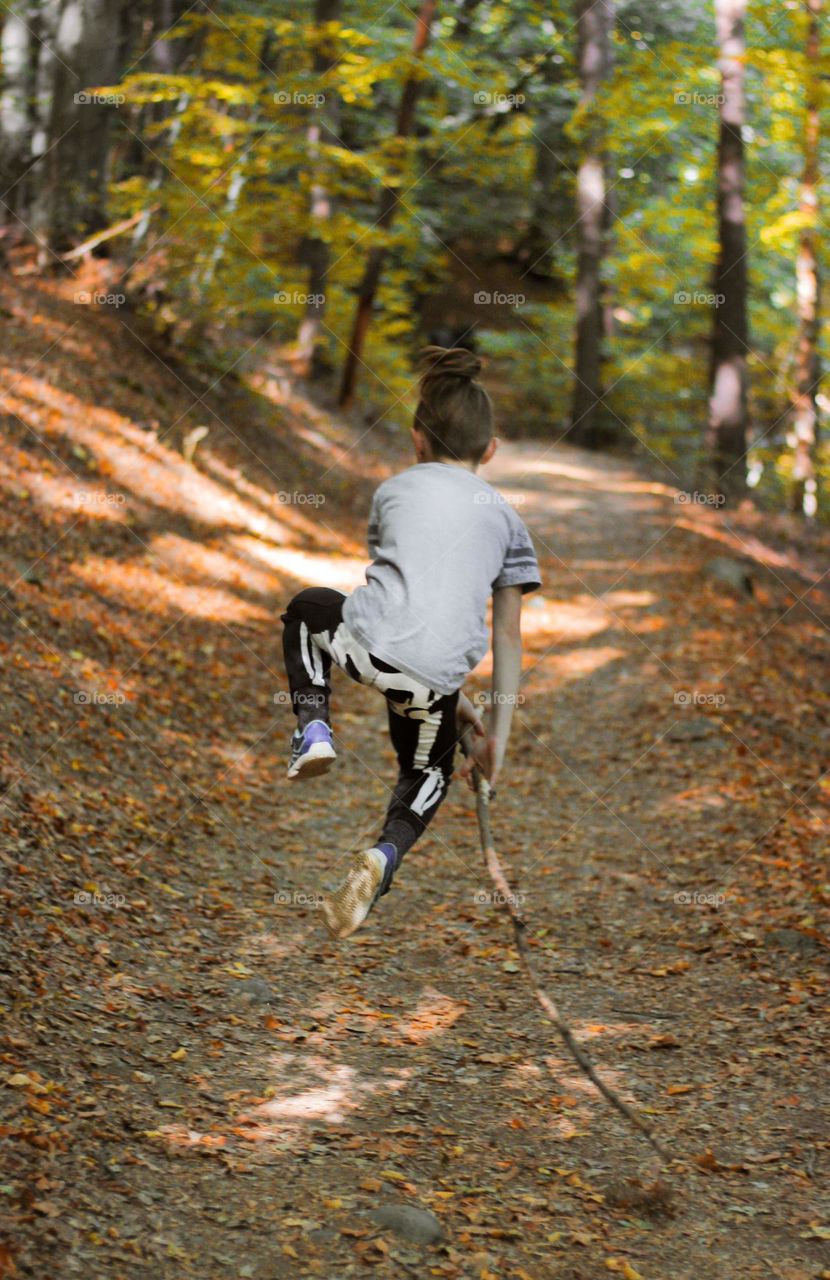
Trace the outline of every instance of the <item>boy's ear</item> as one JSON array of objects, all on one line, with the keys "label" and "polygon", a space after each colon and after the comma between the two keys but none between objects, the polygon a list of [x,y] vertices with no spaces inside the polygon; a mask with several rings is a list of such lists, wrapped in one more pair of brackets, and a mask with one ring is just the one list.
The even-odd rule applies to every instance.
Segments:
[{"label": "boy's ear", "polygon": [[422,461],[430,460],[431,452],[428,441],[423,432],[418,427],[411,427],[411,434],[417,460]]},{"label": "boy's ear", "polygon": [[497,437],[492,436],[486,448],[479,461],[479,465],[484,465],[492,459],[501,441]]}]

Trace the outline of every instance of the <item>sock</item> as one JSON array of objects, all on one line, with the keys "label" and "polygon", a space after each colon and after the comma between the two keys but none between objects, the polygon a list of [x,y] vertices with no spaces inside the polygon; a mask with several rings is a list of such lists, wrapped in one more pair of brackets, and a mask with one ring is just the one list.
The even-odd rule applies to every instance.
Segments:
[{"label": "sock", "polygon": [[424,829],[422,822],[419,829],[414,822],[410,822],[403,818],[393,818],[387,818],[381,836],[381,840],[390,840],[396,848],[399,862],[420,837]]},{"label": "sock", "polygon": [[324,691],[312,690],[302,690],[294,699],[294,707],[297,718],[298,727],[302,732],[313,720],[321,720],[329,724],[328,699]]},{"label": "sock", "polygon": [[396,846],[392,843],[387,841],[372,846],[382,853],[386,860],[386,870],[384,874],[381,890],[381,895],[385,894],[389,890],[391,883],[397,864],[398,852]]}]

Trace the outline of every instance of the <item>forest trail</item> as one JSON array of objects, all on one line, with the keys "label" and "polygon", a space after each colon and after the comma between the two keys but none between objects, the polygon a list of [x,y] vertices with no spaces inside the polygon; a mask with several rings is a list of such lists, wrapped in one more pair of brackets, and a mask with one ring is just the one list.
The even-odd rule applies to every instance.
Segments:
[{"label": "forest trail", "polygon": [[[819,913],[827,893],[827,582],[810,589],[811,560],[792,566],[770,548],[750,599],[704,575],[713,556],[760,550],[755,532],[687,502],[625,463],[561,446],[506,445],[486,473],[516,504],[536,537],[545,583],[527,602],[524,698],[492,817],[499,851],[522,895],[539,970],[602,1072],[648,1119],[677,1156],[672,1207],[639,1196],[630,1179],[650,1180],[651,1155],[566,1059],[517,974],[509,927],[488,900],[470,793],[458,786],[367,926],[348,944],[333,944],[317,922],[312,897],[337,879],[342,854],[374,833],[394,771],[380,699],[343,679],[335,684],[334,718],[341,756],[330,778],[290,789],[283,775],[289,725],[275,619],[281,601],[303,582],[355,583],[362,573],[361,526],[375,476],[346,431],[286,400],[282,439],[229,392],[192,467],[139,420],[150,374],[115,323],[85,316],[67,328],[59,302],[44,294],[33,348],[11,352],[4,382],[3,521],[15,539],[3,612],[3,882],[10,982],[4,1040],[3,1223],[0,1275],[119,1280],[148,1276],[216,1280],[423,1276],[579,1280],[614,1274],[646,1280],[813,1280],[825,1274],[828,1227],[817,1197],[827,1145],[816,1064],[827,951]],[[366,1215],[393,1203],[420,1207],[440,1220],[444,1242],[418,1245]],[[285,490],[318,488],[332,499],[317,511],[273,506],[262,484],[278,460]],[[190,425],[185,394],[163,370],[151,396]],[[146,458],[146,490],[125,490],[127,452]],[[107,398],[111,369],[138,369],[117,405]],[[337,467],[318,460],[321,438]]]}]

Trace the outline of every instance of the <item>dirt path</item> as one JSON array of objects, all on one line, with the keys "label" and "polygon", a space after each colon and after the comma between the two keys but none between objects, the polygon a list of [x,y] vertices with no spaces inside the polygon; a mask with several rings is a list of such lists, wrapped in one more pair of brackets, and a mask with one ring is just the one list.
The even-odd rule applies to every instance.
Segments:
[{"label": "dirt path", "polygon": [[[77,549],[17,584],[3,620],[7,707],[3,861],[11,980],[4,1051],[6,1247],[0,1249],[0,1275],[118,1280],[148,1276],[229,1280],[363,1275],[592,1280],[607,1273],[648,1280],[813,1280],[826,1274],[828,1226],[818,1196],[827,1135],[820,1108],[820,999],[826,974],[821,865],[827,848],[827,598],[783,570],[759,570],[755,598],[742,600],[703,577],[702,564],[724,551],[721,517],[689,510],[621,464],[570,450],[510,446],[489,470],[537,534],[545,587],[526,609],[526,695],[494,817],[499,848],[523,894],[540,969],[607,1078],[647,1115],[677,1155],[671,1205],[637,1187],[653,1179],[649,1151],[605,1106],[561,1052],[521,985],[505,924],[487,900],[470,797],[458,788],[371,923],[350,945],[332,945],[316,922],[311,898],[338,875],[338,857],[373,833],[393,771],[378,699],[342,680],[336,691],[341,758],[331,779],[290,790],[282,777],[288,722],[269,614],[284,591],[307,575],[348,584],[361,563],[356,546],[257,560],[250,529],[192,551],[197,515],[156,512],[143,534],[158,580],[118,526],[77,581]],[[444,1242],[420,1245],[366,1215],[400,1203],[430,1211],[442,1223]],[[84,659],[86,677],[130,694],[122,704],[78,706],[61,666]],[[60,574],[76,576],[72,610],[39,605]],[[143,604],[125,625],[125,581]],[[80,609],[90,592],[104,601],[104,620]],[[179,584],[169,600],[159,595],[165,571]]]}]

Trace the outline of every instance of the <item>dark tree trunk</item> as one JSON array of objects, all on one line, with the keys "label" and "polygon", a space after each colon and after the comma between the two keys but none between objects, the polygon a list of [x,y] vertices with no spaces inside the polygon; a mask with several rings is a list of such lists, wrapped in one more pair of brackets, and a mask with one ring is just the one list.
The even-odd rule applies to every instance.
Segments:
[{"label": "dark tree trunk", "polygon": [[535,128],[535,160],[531,207],[527,228],[519,248],[519,259],[528,274],[544,277],[549,276],[553,267],[554,241],[556,237],[552,234],[551,217],[552,193],[553,184],[561,169],[557,154],[557,145],[561,145],[561,126],[547,121]]},{"label": "dark tree trunk", "polygon": [[[320,27],[340,19],[341,0],[316,0],[314,21],[316,29],[314,68],[317,78],[317,91],[323,93],[325,101],[314,109],[314,117],[307,133],[307,146],[312,175],[310,218],[314,229],[321,231],[331,216],[332,199],[324,178],[320,147],[337,145],[339,129],[339,103],[337,97],[325,83],[325,76],[335,61],[333,52],[320,36]],[[312,234],[305,243],[304,250],[309,270],[306,312],[298,332],[297,353],[301,371],[313,380],[319,379],[325,371],[320,339],[325,309],[326,278],[330,259],[329,246],[321,234]]]},{"label": "dark tree trunk", "polygon": [[[139,60],[138,68],[164,75],[171,75],[181,71],[190,58],[196,54],[204,39],[204,33],[201,29],[194,35],[172,39],[163,39],[165,33],[170,32],[188,11],[188,0],[153,0],[150,41],[145,57]],[[143,134],[149,121],[156,126],[169,118],[168,129],[165,140],[165,150],[171,152],[181,130],[183,114],[189,104],[189,95],[182,92],[175,106],[167,102],[156,103],[144,108],[138,132]],[[138,144],[137,168],[148,175],[150,192],[160,191],[167,170],[161,159]],[[138,223],[131,242],[131,260],[123,278],[125,285],[140,260],[141,247],[150,229],[153,214],[148,209]],[[160,147],[156,142],[154,152]]]},{"label": "dark tree trunk", "polygon": [[744,204],[744,150],[742,134],[745,113],[744,88],[746,43],[744,29],[747,0],[716,0],[715,6],[721,73],[720,133],[717,158],[719,255],[714,280],[715,303],[712,342],[711,394],[707,442],[707,461],[717,492],[730,501],[738,499],[746,491],[746,456],[748,423],[746,360],[749,340],[747,306],[747,250]]},{"label": "dark tree trunk", "polygon": [[565,285],[556,268],[556,249],[561,230],[562,210],[557,207],[556,182],[567,166],[561,155],[571,147],[564,137],[565,109],[545,99],[551,93],[560,73],[555,65],[547,58],[542,62],[537,61],[536,71],[541,82],[542,104],[536,111],[536,122],[532,130],[535,154],[534,169],[527,226],[517,247],[517,257],[526,274],[549,280],[554,278],[559,286]]},{"label": "dark tree trunk", "polygon": [[[257,142],[265,132],[261,120],[262,111],[260,103],[256,103],[247,121],[251,137],[242,145],[240,157],[229,171],[229,182],[222,215],[222,226],[206,269],[200,275],[198,271],[194,273],[194,284],[199,294],[209,287],[221,269],[231,234],[231,226],[238,209],[241,196],[248,181],[250,161],[257,153]],[[280,55],[270,32],[265,35],[257,60],[267,72],[268,78],[266,86],[269,96],[273,93],[277,65]]]},{"label": "dark tree trunk", "polygon": [[55,71],[58,64],[55,48],[58,28],[64,0],[46,0],[38,9],[36,29],[37,57],[35,69],[35,91],[33,104],[32,165],[29,175],[29,188],[27,230],[34,235],[41,247],[40,261],[43,266],[49,260],[48,241],[49,194],[47,186],[48,153],[50,146],[50,120],[54,90]]},{"label": "dark tree trunk", "polygon": [[187,42],[182,39],[175,39],[164,38],[176,25],[188,8],[185,0],[152,0],[152,30],[153,38],[147,54],[147,63],[150,68],[162,74],[174,74],[179,68],[185,53]]},{"label": "dark tree trunk", "polygon": [[577,21],[580,71],[582,90],[580,106],[587,114],[588,122],[577,177],[577,246],[575,379],[569,439],[592,448],[600,445],[610,433],[602,420],[602,361],[603,314],[602,275],[607,221],[605,161],[601,126],[593,116],[595,97],[610,67],[610,43],[614,17],[613,0],[577,0]]},{"label": "dark tree trunk", "polygon": [[126,9],[126,0],[60,0],[51,52],[42,52],[39,78],[50,99],[42,155],[37,167],[38,198],[33,211],[33,227],[53,251],[64,249],[84,233],[105,225],[110,131],[117,106],[96,95],[94,86],[111,86],[119,79],[122,25]]},{"label": "dark tree trunk", "polygon": [[[379,245],[369,251],[366,267],[359,287],[357,308],[343,372],[338,403],[341,407],[348,408],[353,402],[367,332],[385,258],[385,249]],[[420,76],[412,75],[404,83],[399,106],[395,135],[402,140],[412,133],[417,102],[422,82]],[[413,46],[413,57],[417,60],[421,58],[429,42],[431,26],[436,8],[436,0],[423,0],[417,23]],[[383,187],[375,226],[382,234],[391,226],[398,204],[397,194],[391,187]]]},{"label": "dark tree trunk", "polygon": [[458,0],[458,12],[455,27],[453,34],[455,38],[463,41],[467,39],[471,33],[475,12],[481,4],[481,0]]},{"label": "dark tree trunk", "polygon": [[806,105],[804,135],[804,164],[800,196],[800,210],[803,220],[796,267],[798,316],[799,320],[792,422],[793,450],[792,510],[813,517],[817,509],[816,453],[818,437],[817,391],[821,372],[818,352],[821,282],[818,255],[818,191],[820,179],[820,97],[821,93],[820,30],[822,0],[806,0],[807,30],[805,49],[806,75]]},{"label": "dark tree trunk", "polygon": [[1,50],[3,85],[0,101],[0,180],[3,203],[0,207],[0,221],[25,223],[28,218],[28,191],[27,174],[32,161],[32,143],[35,122],[33,112],[37,47],[35,35],[36,16],[33,4],[21,2],[9,8],[3,21]]}]

